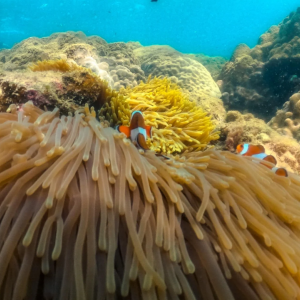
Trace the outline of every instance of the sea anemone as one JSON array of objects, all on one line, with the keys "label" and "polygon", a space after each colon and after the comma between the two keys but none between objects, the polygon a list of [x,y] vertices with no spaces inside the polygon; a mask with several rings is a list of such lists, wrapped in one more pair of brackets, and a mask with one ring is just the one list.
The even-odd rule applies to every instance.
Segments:
[{"label": "sea anemone", "polygon": [[0,113],[0,299],[76,299],[80,300],[105,299],[204,299],[230,300],[235,299],[277,299],[286,300],[299,299],[300,233],[300,178],[292,173],[287,179],[278,176],[252,158],[214,150],[190,152],[182,156],[174,156],[167,160],[151,151],[141,152],[127,139],[105,123],[96,121],[94,110],[87,107],[73,116],[59,116],[58,109],[44,112],[28,101],[18,112],[13,104],[10,108],[10,113]]},{"label": "sea anemone", "polygon": [[196,151],[206,148],[210,141],[217,140],[219,136],[211,119],[195,102],[189,100],[188,95],[183,92],[177,84],[173,83],[167,78],[151,78],[150,75],[146,83],[142,82],[137,86],[119,90],[124,97],[123,101],[118,104],[116,100],[111,103],[107,102],[101,110],[100,115],[109,111],[115,115],[115,118],[110,118],[115,125],[118,124],[129,125],[130,113],[135,110],[139,110],[143,112],[146,124],[153,126],[153,139],[148,141],[150,148],[156,152],[171,153],[187,151]]}]

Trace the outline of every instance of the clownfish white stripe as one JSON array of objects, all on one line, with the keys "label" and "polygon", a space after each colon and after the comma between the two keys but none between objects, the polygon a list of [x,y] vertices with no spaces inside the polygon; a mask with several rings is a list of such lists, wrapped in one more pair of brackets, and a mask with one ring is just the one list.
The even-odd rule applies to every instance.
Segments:
[{"label": "clownfish white stripe", "polygon": [[241,150],[240,155],[243,155],[247,153],[248,151],[249,145],[247,144],[242,145],[244,146],[242,152]]},{"label": "clownfish white stripe", "polygon": [[136,128],[132,130],[131,131],[131,137],[133,140],[137,140],[136,139],[139,133],[143,135],[145,138],[145,139],[147,138],[146,129],[142,128],[143,127],[140,127]]},{"label": "clownfish white stripe", "polygon": [[261,153],[259,154],[255,154],[251,156],[262,160],[266,157],[269,156],[265,153]]}]

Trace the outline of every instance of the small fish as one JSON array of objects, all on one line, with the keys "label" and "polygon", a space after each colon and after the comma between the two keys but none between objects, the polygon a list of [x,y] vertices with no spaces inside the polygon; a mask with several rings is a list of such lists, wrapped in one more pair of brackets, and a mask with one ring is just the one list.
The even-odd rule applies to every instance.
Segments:
[{"label": "small fish", "polygon": [[145,123],[143,115],[141,111],[134,111],[131,116],[130,125],[130,126],[121,125],[116,127],[117,130],[125,134],[127,138],[130,138],[133,143],[140,149],[146,150],[150,150],[146,143],[147,137],[152,139],[152,127],[150,126],[146,126]]},{"label": "small fish", "polygon": [[288,177],[288,172],[285,170],[287,169],[274,167],[272,168],[272,172],[273,172],[277,175],[279,176]]},{"label": "small fish", "polygon": [[257,154],[265,153],[265,150],[263,146],[261,145],[242,144],[241,144],[239,144],[236,149],[237,153],[243,156],[251,156]]},{"label": "small fish", "polygon": [[[146,142],[147,138],[152,138],[152,126],[149,126],[145,125],[145,123],[143,115],[141,111],[134,111],[131,116],[130,125],[130,126],[121,125],[116,127],[116,128],[120,133],[124,133],[128,139],[129,137],[135,146],[136,145],[138,149],[146,150],[150,150]],[[170,158],[162,154],[158,153],[154,154],[159,157],[163,157],[165,159],[170,159]]]},{"label": "small fish", "polygon": [[249,156],[261,159],[262,160],[261,164],[262,164],[268,168],[277,175],[279,176],[288,177],[288,173],[287,173],[286,169],[282,168],[274,167],[273,168],[268,165],[263,163],[263,161],[271,162],[275,165],[277,164],[277,160],[276,159],[273,155],[269,155],[265,153],[265,148],[261,145],[241,144],[239,144],[236,150],[238,154],[245,156]]}]

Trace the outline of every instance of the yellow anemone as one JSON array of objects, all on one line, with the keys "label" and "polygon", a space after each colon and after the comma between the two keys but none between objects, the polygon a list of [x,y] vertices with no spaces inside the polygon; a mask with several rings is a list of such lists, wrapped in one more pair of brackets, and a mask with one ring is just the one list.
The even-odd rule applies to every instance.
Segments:
[{"label": "yellow anemone", "polygon": [[153,78],[149,77],[146,83],[141,83],[135,87],[129,87],[120,90],[120,94],[124,96],[123,102],[118,102],[116,98],[111,103],[107,103],[102,109],[100,114],[106,114],[109,110],[115,117],[114,122],[125,125],[129,125],[130,113],[135,110],[139,110],[143,112],[146,124],[153,126],[153,139],[148,141],[150,148],[158,152],[168,153],[181,152],[186,150],[191,151],[200,150],[206,147],[210,141],[219,139],[218,132],[215,131],[215,127],[210,118],[196,103],[189,100],[187,95],[181,90],[177,84],[173,83],[167,78]]}]

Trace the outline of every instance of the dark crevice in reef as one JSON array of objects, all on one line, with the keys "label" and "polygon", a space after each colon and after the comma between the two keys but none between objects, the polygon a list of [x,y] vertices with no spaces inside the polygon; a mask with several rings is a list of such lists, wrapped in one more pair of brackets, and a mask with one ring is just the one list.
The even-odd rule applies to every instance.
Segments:
[{"label": "dark crevice in reef", "polygon": [[229,90],[224,91],[222,98],[228,110],[236,110],[253,113],[254,115],[267,121],[269,121],[289,98],[292,95],[300,90],[300,57],[298,58],[289,58],[271,59],[261,68],[257,68],[256,71],[249,75],[248,82],[243,85],[236,85],[233,92]]},{"label": "dark crevice in reef", "polygon": [[270,102],[275,106],[282,106],[285,101],[287,101],[290,96],[299,90],[300,86],[300,58],[296,57],[294,58],[290,58],[272,59],[265,64],[263,70],[263,78],[264,82],[269,88],[271,100]]}]

